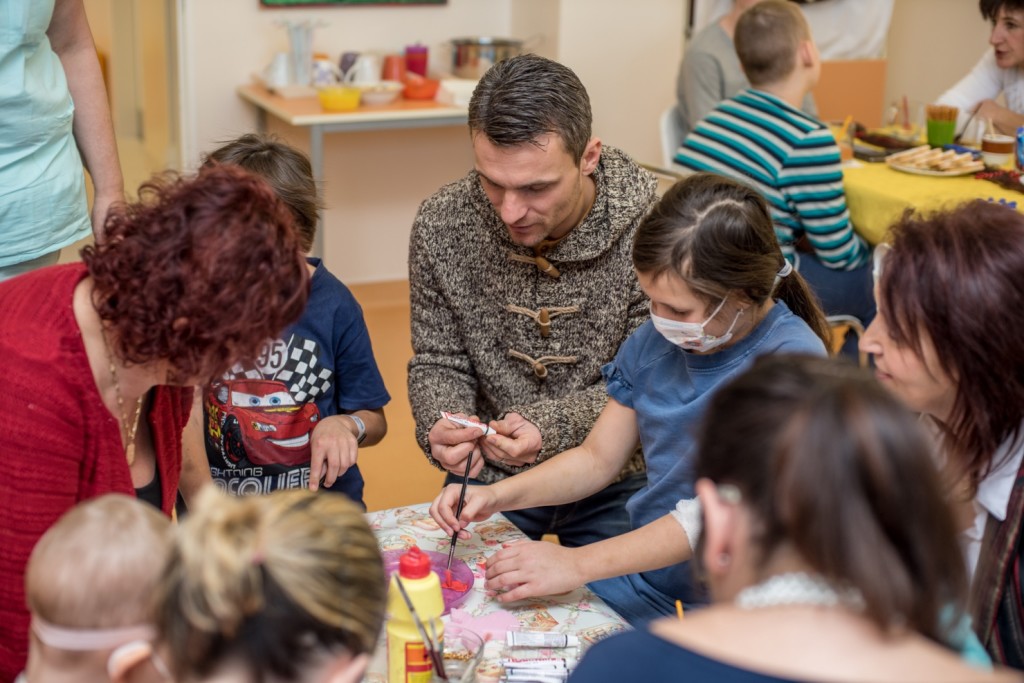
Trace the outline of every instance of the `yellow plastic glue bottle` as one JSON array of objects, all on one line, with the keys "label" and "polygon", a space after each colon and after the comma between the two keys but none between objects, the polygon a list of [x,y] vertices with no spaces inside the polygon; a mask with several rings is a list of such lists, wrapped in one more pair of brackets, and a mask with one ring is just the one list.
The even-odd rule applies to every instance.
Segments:
[{"label": "yellow plastic glue bottle", "polygon": [[443,637],[443,624],[440,618],[444,608],[439,576],[431,568],[430,557],[416,546],[412,547],[400,557],[398,571],[391,577],[388,599],[388,619],[386,628],[388,664],[388,682],[393,683],[430,683],[432,675],[432,664],[421,634],[397,584],[396,576],[400,576],[405,590],[428,637],[432,639],[436,648]]}]

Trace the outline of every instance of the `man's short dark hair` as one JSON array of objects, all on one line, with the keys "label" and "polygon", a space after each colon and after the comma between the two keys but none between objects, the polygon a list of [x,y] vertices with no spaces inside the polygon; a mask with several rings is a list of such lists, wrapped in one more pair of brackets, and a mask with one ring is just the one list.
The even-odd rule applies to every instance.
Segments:
[{"label": "man's short dark hair", "polygon": [[568,153],[578,165],[591,137],[592,115],[589,97],[582,83],[572,70],[559,63],[534,54],[527,54],[510,58],[497,63],[486,72],[475,89],[469,104],[469,126],[471,134],[481,133],[496,146],[509,147],[526,143],[535,144],[542,135],[553,133],[560,137]]}]

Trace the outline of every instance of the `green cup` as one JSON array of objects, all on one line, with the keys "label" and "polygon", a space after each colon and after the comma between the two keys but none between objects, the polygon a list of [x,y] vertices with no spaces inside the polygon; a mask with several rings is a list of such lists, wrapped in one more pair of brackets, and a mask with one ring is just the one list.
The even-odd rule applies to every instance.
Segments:
[{"label": "green cup", "polygon": [[940,147],[944,145],[953,143],[956,130],[956,120],[927,120],[927,143],[933,147]]}]

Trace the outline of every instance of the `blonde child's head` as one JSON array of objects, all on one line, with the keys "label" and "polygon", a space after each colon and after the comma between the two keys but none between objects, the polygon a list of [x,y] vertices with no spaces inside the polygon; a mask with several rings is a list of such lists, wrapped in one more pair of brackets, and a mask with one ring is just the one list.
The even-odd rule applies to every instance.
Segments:
[{"label": "blonde child's head", "polygon": [[126,495],[110,494],[80,504],[63,515],[40,539],[30,557],[26,572],[26,596],[32,619],[28,673],[30,681],[66,679],[71,680],[102,680],[105,675],[123,674],[125,665],[147,659],[154,632],[152,598],[171,546],[171,521],[150,506]]},{"label": "blonde child's head", "polygon": [[265,496],[232,497],[208,486],[182,524],[157,593],[159,644],[178,680],[199,681],[216,676],[235,675],[242,681],[358,680],[376,644],[384,618],[386,594],[385,575],[377,542],[359,507],[344,496],[316,494],[307,490],[281,490]]}]

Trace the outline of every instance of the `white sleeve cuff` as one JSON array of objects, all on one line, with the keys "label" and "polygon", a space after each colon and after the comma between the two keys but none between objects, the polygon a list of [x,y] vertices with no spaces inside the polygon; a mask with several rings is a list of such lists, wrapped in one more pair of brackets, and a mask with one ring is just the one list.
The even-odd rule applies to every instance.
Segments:
[{"label": "white sleeve cuff", "polygon": [[695,549],[702,530],[702,507],[699,498],[695,498],[689,499],[683,499],[677,502],[675,509],[670,512],[673,518],[679,523],[687,537],[691,550]]}]

